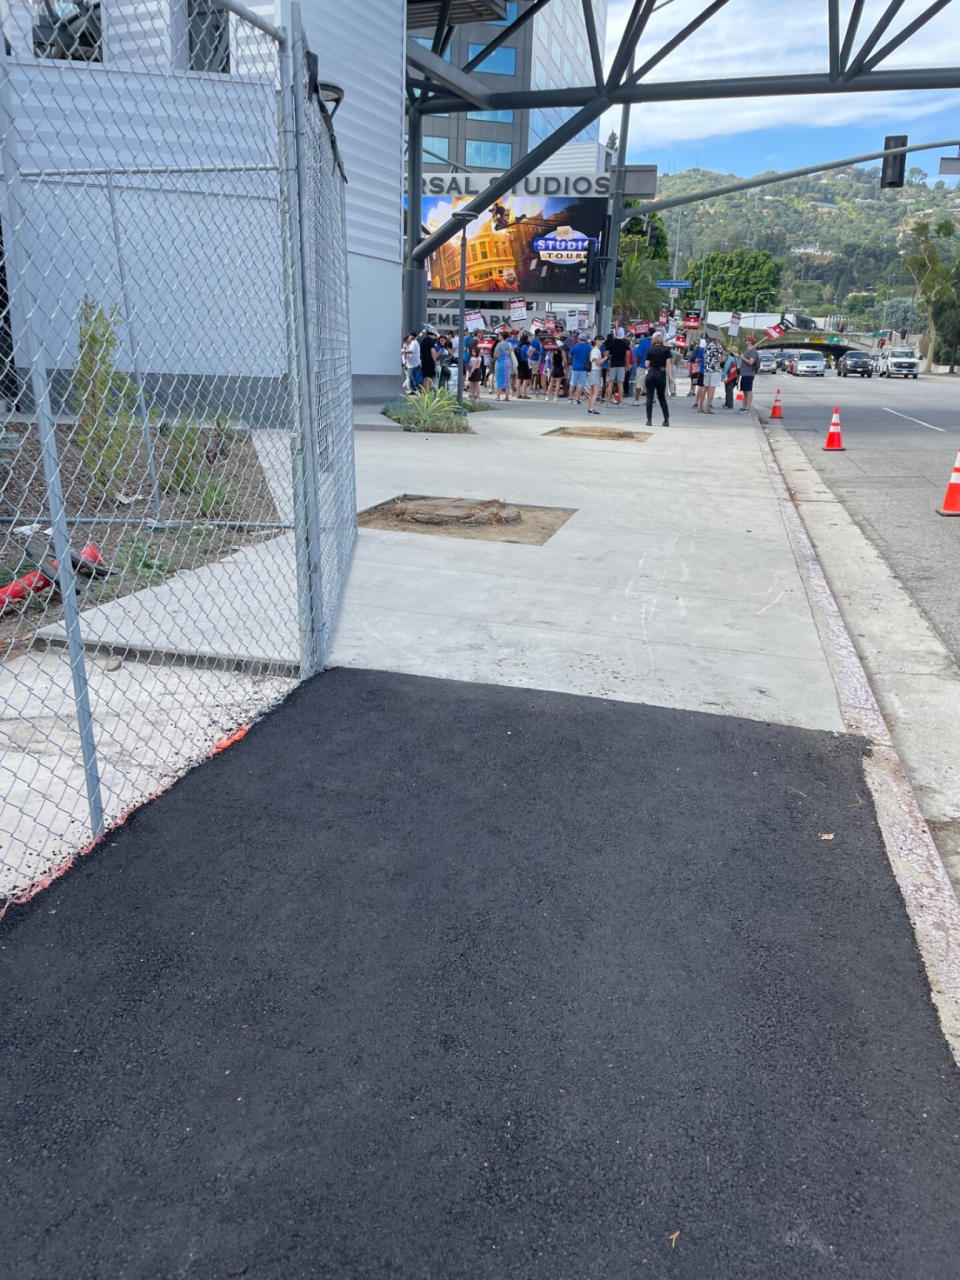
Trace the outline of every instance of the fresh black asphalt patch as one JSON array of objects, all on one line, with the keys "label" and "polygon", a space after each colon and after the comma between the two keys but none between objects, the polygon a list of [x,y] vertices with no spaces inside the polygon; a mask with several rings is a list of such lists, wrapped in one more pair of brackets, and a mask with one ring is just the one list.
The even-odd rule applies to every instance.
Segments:
[{"label": "fresh black asphalt patch", "polygon": [[605,1278],[957,1280],[960,1080],[940,1034],[908,922],[880,840],[855,739],[725,718],[565,696],[357,671],[332,671],[303,686],[234,747],[192,772],[49,890],[3,920],[0,1273],[12,1280],[138,1277],[358,1278]]}]

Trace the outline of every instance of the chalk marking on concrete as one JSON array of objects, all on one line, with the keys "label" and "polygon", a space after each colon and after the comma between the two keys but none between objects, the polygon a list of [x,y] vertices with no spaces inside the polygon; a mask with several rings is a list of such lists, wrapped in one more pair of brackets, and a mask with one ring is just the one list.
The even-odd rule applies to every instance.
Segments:
[{"label": "chalk marking on concrete", "polygon": [[888,412],[894,415],[942,433],[946,433],[946,429],[928,423],[924,421],[909,416],[884,406],[884,411]]},{"label": "chalk marking on concrete", "polygon": [[764,613],[769,609],[775,606],[782,599],[785,594],[785,591],[781,590],[777,596],[767,604],[755,612],[755,616],[759,616]]}]

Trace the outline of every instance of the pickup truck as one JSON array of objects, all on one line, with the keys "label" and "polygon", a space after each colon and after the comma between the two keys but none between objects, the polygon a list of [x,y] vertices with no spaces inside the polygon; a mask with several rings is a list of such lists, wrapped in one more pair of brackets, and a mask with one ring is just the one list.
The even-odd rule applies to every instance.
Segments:
[{"label": "pickup truck", "polygon": [[878,363],[878,372],[880,377],[886,376],[890,377],[899,376],[917,378],[920,367],[920,360],[913,348],[906,346],[886,348],[880,355]]}]

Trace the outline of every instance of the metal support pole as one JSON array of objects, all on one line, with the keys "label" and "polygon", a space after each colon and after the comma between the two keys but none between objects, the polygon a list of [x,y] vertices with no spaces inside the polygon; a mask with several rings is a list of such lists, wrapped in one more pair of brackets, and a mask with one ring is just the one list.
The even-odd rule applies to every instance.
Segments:
[{"label": "metal support pole", "polygon": [[414,251],[420,240],[422,232],[423,128],[423,116],[415,107],[408,111],[407,178],[407,236],[403,288],[403,324],[405,333],[418,332],[426,320],[426,308],[427,284],[425,263],[414,259]]},{"label": "metal support pole", "polygon": [[[24,324],[20,334],[20,348],[27,363],[37,422],[57,567],[57,579],[62,601],[69,663],[76,712],[91,832],[95,839],[104,833],[104,821],[100,776],[76,591],[76,582],[71,557],[58,450],[42,343],[34,328],[36,310],[33,297],[21,295]],[[10,292],[12,297],[17,289],[28,295],[27,265],[20,230],[24,222],[17,162],[11,147],[13,113],[9,104],[9,77],[7,60],[0,58],[0,146],[5,194],[5,222],[4,251],[13,270]]]},{"label": "metal support pole", "polygon": [[287,37],[279,48],[278,140],[282,170],[281,195],[281,222],[288,392],[291,418],[291,442],[301,678],[317,673],[322,663],[323,611],[319,522],[317,517],[318,447],[316,433],[310,414],[311,397],[306,343],[300,215],[300,160],[296,127],[297,95],[302,95],[302,66],[294,56],[302,51],[302,42]]},{"label": "metal support pole", "polygon": [[[616,267],[619,257],[619,248],[624,197],[625,171],[631,106],[626,102],[622,108],[618,149],[609,230],[609,244],[606,252],[611,262],[604,276],[601,303],[599,332],[605,334],[610,331],[616,287]],[[634,59],[631,55],[627,76],[632,73]]]},{"label": "metal support pole", "polygon": [[126,332],[131,371],[136,393],[137,412],[140,419],[145,456],[151,490],[151,495],[158,522],[161,516],[161,510],[158,477],[143,390],[143,381],[139,366],[138,349],[135,333],[116,204],[113,171],[108,171],[106,181],[112,228],[117,259],[124,321]]},{"label": "metal support pole", "polygon": [[678,279],[678,268],[680,244],[680,236],[682,212],[682,207],[679,207],[677,215],[677,225],[675,239],[675,247],[673,269],[673,278]]},{"label": "metal support pole", "polygon": [[457,400],[459,406],[463,405],[463,389],[465,369],[465,314],[466,292],[467,258],[467,222],[463,221],[461,236],[460,282],[459,303],[459,321],[458,354],[457,362],[458,366]]}]

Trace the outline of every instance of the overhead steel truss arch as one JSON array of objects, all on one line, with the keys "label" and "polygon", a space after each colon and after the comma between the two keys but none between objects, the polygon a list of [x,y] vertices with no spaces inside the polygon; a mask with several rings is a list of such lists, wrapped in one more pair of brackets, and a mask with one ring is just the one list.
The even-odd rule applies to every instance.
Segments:
[{"label": "overhead steel truss arch", "polygon": [[[694,20],[684,25],[655,49],[640,47],[651,16],[671,0],[633,0],[608,74],[604,77],[590,0],[583,0],[584,44],[590,48],[594,77],[593,84],[544,90],[498,91],[473,78],[486,56],[550,4],[553,0],[522,1],[519,14],[459,71],[471,82],[462,92],[436,82],[420,64],[412,67],[423,74],[408,76],[409,146],[409,224],[407,265],[412,277],[423,277],[422,266],[430,254],[460,231],[463,219],[452,219],[421,240],[421,202],[422,168],[420,149],[423,116],[475,110],[476,92],[482,92],[487,109],[574,108],[572,116],[550,136],[501,174],[457,213],[477,216],[611,107],[619,104],[901,90],[960,88],[960,67],[880,69],[882,63],[932,19],[956,0],[934,0],[911,21],[892,32],[904,0],[889,0],[882,14],[866,36],[857,41],[864,0],[854,0],[844,28],[837,0],[822,0],[827,66],[820,72],[690,81],[649,81],[645,79],[656,66],[725,7],[729,0],[712,0]],[[449,41],[449,30],[437,28],[432,45],[439,49]]]}]

